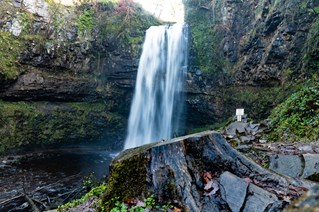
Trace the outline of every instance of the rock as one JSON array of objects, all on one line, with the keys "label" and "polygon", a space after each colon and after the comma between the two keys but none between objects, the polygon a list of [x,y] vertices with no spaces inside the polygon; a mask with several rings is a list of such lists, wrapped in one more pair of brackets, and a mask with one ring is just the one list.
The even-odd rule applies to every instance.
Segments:
[{"label": "rock", "polygon": [[223,188],[224,194],[222,193],[223,198],[224,198],[233,212],[239,212],[246,198],[248,183],[234,175],[229,172],[224,172],[220,177],[221,188]]},{"label": "rock", "polygon": [[303,171],[303,166],[301,157],[300,157],[297,155],[275,155],[270,157],[270,165],[269,169],[270,169],[280,174],[285,175],[292,177],[299,177],[302,175]]},{"label": "rock", "polygon": [[242,142],[246,144],[247,144],[251,143],[254,139],[255,141],[255,137],[253,136],[252,136],[246,135],[248,136],[240,136],[241,143]]},{"label": "rock", "polygon": [[195,74],[198,76],[201,76],[202,74],[201,70],[196,70]]},{"label": "rock", "polygon": [[98,94],[96,93],[97,84],[95,81],[84,78],[77,78],[66,75],[58,74],[52,75],[38,71],[31,71],[31,72],[21,75],[17,81],[9,88],[2,92],[0,90],[0,98],[6,98],[20,100],[48,100],[46,99],[54,100],[79,101],[88,100],[92,100],[96,99]]},{"label": "rock", "polygon": [[239,133],[244,133],[246,131],[247,123],[239,122],[235,122],[231,123],[227,128],[226,126],[226,134],[234,136],[238,133],[241,134]]},{"label": "rock", "polygon": [[304,154],[303,157],[305,162],[304,166],[303,175],[302,173],[302,178],[307,178],[313,175],[319,174],[319,154]]},{"label": "rock", "polygon": [[303,152],[305,152],[309,153],[313,152],[313,149],[311,145],[303,145],[296,147],[299,148],[297,149]]},{"label": "rock", "polygon": [[46,22],[49,21],[50,18],[49,9],[48,10],[49,7],[46,1],[42,0],[24,0],[23,3],[24,6],[27,11],[43,18]]},{"label": "rock", "polygon": [[[312,178],[313,175],[314,176],[318,175],[319,171],[319,154],[304,154],[300,156],[298,155],[275,155],[270,157],[270,169],[278,173],[293,177],[308,178]],[[316,180],[318,179],[314,179],[312,180]]]},{"label": "rock", "polygon": [[259,139],[259,143],[264,143],[262,144],[269,142],[265,139]]},{"label": "rock", "polygon": [[[280,197],[281,199],[285,197],[293,198],[297,195],[295,189],[308,188],[314,185],[310,182],[294,179],[278,175],[263,168],[258,165],[232,148],[223,137],[218,133],[210,131],[204,132],[172,139],[168,141],[155,143],[133,149],[129,149],[121,153],[111,162],[111,172],[108,181],[108,189],[104,196],[104,203],[107,208],[107,201],[116,196],[120,196],[138,199],[146,198],[147,194],[151,193],[158,197],[160,203],[166,204],[169,202],[183,211],[205,211],[209,208],[215,211],[229,211],[230,207],[234,211],[240,211],[244,203],[248,201],[256,201],[252,208],[260,206],[265,208],[268,203],[273,202],[273,211],[280,211],[283,207],[282,200],[276,200],[273,195]],[[211,195],[205,196],[209,191],[205,190],[205,184],[211,180],[215,180],[220,182],[220,186],[214,185],[212,189],[215,193]],[[249,175],[249,181],[257,184],[260,189],[252,187],[250,191],[258,193],[254,194],[247,192],[248,184],[243,178],[247,178]],[[263,199],[259,197],[269,193],[259,190],[264,188],[267,189],[272,188],[273,194]],[[203,176],[206,173],[212,173],[207,175],[204,183]]]},{"label": "rock", "polygon": [[291,204],[287,210],[286,210],[287,212],[294,211],[312,211],[314,212],[319,210],[319,200],[318,202],[319,196],[319,186],[317,185],[316,185],[303,195]]},{"label": "rock", "polygon": [[249,129],[254,132],[258,131],[259,129],[260,124],[253,124],[253,122],[249,122]]},{"label": "rock", "polygon": [[16,19],[14,19],[10,29],[8,30],[15,36],[19,36],[22,31],[22,27],[18,20]]},{"label": "rock", "polygon": [[30,203],[26,202],[21,205],[17,207],[16,208],[17,211],[21,210],[20,211],[26,210],[29,206],[29,204]]},{"label": "rock", "polygon": [[267,208],[275,203],[279,202],[279,201],[276,195],[273,194],[250,183],[248,189],[248,195],[247,200],[244,207],[243,212],[249,212],[262,211],[266,211]]}]

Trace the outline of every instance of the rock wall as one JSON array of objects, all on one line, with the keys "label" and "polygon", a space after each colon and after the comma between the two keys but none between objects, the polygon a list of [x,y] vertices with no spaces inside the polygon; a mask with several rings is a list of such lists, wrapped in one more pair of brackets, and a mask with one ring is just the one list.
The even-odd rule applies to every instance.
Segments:
[{"label": "rock wall", "polygon": [[[5,0],[0,2],[0,79],[0,96],[3,104],[13,101],[24,101],[27,105],[29,101],[64,102],[81,102],[104,103],[110,112],[127,117],[134,87],[139,55],[145,31],[151,25],[161,24],[153,17],[146,14],[133,3],[123,1],[115,5],[109,1],[102,3],[93,2],[86,4],[76,4],[72,6],[66,6],[49,1],[17,0]],[[262,119],[268,116],[270,110],[284,99],[305,80],[313,78],[318,69],[318,33],[319,29],[318,12],[319,2],[312,0],[293,0],[288,2],[281,0],[238,1],[234,0],[184,0],[185,12],[185,21],[190,25],[191,33],[189,67],[185,84],[186,102],[186,131],[191,128],[221,122],[234,114],[235,108],[243,107],[250,118]]]},{"label": "rock wall", "polygon": [[[51,1],[17,0],[0,1],[0,55],[3,59],[0,63],[0,114],[1,118],[0,133],[4,138],[0,144],[0,153],[7,149],[34,143],[49,143],[60,142],[64,140],[93,140],[104,135],[107,140],[113,140],[112,146],[125,133],[126,119],[134,86],[139,54],[146,30],[149,26],[159,24],[157,20],[143,12],[141,8],[131,2],[115,4],[110,1],[85,3],[66,6]],[[70,123],[58,125],[54,122],[62,123],[68,119]],[[56,121],[51,123],[49,117]],[[26,111],[23,105],[30,109]],[[31,135],[23,137],[22,134]],[[115,145],[121,149],[120,144]],[[86,105],[91,103],[92,107]]]},{"label": "rock wall", "polygon": [[[192,35],[192,44],[190,52],[190,73],[188,73],[188,90],[191,94],[187,100],[189,112],[204,117],[203,123],[213,123],[233,114],[236,107],[244,107],[247,111],[249,117],[260,119],[268,116],[270,109],[286,98],[291,92],[298,89],[298,85],[309,79],[315,79],[318,72],[318,39],[319,5],[318,1],[310,0],[305,1],[297,0],[288,1],[278,0],[241,1],[233,0],[185,0],[186,10],[186,22],[190,24]],[[198,123],[199,119],[193,121]]]}]

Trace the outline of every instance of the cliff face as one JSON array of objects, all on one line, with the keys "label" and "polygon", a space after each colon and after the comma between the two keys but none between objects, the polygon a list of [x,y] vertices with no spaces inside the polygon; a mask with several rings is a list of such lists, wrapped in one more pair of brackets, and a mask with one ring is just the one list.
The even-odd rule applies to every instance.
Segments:
[{"label": "cliff face", "polygon": [[[123,134],[134,86],[138,62],[145,31],[149,26],[160,24],[154,17],[147,15],[131,1],[121,1],[117,4],[107,1],[100,3],[93,2],[66,7],[53,1],[15,0],[5,0],[0,2],[0,95],[2,108],[0,112],[1,118],[0,133],[9,134],[23,133],[24,128],[14,127],[21,123],[32,130],[42,132],[38,126],[44,125],[45,117],[51,114],[57,104],[67,111],[73,111],[75,107],[78,112],[70,113],[76,117],[74,121],[84,125],[80,110],[93,114],[97,111],[108,114],[102,125],[96,124],[91,114],[85,118],[91,124],[88,129],[106,128],[112,125]],[[185,10],[185,21],[190,25],[191,31],[189,66],[185,87],[187,110],[186,120],[188,128],[219,122],[233,115],[236,107],[244,107],[249,117],[260,119],[267,117],[271,108],[275,106],[307,79],[314,78],[318,70],[318,60],[319,2],[314,0],[292,0],[288,2],[281,0],[244,0],[184,0]],[[45,143],[56,129],[53,124],[47,127],[51,129],[46,136],[36,136],[26,139],[8,139],[14,141],[11,147],[26,143]],[[70,125],[74,132],[62,134],[75,140],[101,136],[108,132],[101,130],[92,134],[78,131]],[[35,125],[30,126],[30,114],[20,106],[24,104],[33,108],[42,108],[44,112],[37,114],[38,120]],[[66,104],[87,103],[96,104],[95,109],[80,104],[72,106]],[[11,114],[22,114],[24,121]],[[116,120],[113,124],[109,120]],[[54,139],[49,142],[59,141]]]},{"label": "cliff face", "polygon": [[188,90],[191,94],[188,100],[188,104],[191,111],[196,112],[208,111],[208,119],[203,121],[208,123],[233,114],[236,107],[245,107],[250,117],[259,118],[267,117],[271,108],[280,102],[301,83],[308,79],[316,78],[318,71],[318,50],[319,2],[312,0],[303,1],[299,0],[284,1],[280,0],[239,1],[235,0],[203,0],[199,1],[193,0],[185,0],[186,8],[186,20],[191,26],[193,40],[190,59],[190,72],[188,78]]},{"label": "cliff face", "polygon": [[0,145],[0,152],[18,146],[33,143],[51,143],[66,140],[81,140],[94,139],[104,136],[106,140],[110,140],[110,145],[116,145],[121,148],[116,142],[119,134],[124,135],[126,121],[124,117],[128,114],[130,98],[132,94],[137,69],[138,57],[144,37],[144,33],[149,26],[159,24],[157,20],[146,14],[137,6],[130,2],[123,2],[116,4],[112,1],[84,3],[67,7],[53,1],[15,0],[0,1],[0,54],[1,58],[0,67],[0,134],[5,138]]}]

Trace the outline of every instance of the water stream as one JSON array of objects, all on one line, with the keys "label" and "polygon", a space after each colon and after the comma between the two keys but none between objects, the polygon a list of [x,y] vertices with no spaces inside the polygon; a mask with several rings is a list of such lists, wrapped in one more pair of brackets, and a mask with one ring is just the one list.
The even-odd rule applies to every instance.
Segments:
[{"label": "water stream", "polygon": [[0,211],[32,211],[32,209],[22,194],[25,193],[31,198],[35,199],[43,203],[36,205],[42,210],[52,209],[73,199],[80,198],[86,191],[82,183],[88,176],[92,176],[92,180],[101,181],[108,175],[108,165],[112,159],[111,155],[112,151],[106,149],[100,144],[82,143],[84,144],[70,144],[59,147],[52,147],[34,149],[18,155],[4,156],[0,157]]},{"label": "water stream", "polygon": [[188,29],[186,25],[180,24],[176,24],[168,26],[152,26],[147,30],[139,65],[134,96],[131,107],[128,125],[128,134],[125,143],[125,149],[132,148],[163,139],[168,139],[178,132],[180,115],[183,109],[183,101],[182,88],[185,74],[187,67],[187,52]]}]

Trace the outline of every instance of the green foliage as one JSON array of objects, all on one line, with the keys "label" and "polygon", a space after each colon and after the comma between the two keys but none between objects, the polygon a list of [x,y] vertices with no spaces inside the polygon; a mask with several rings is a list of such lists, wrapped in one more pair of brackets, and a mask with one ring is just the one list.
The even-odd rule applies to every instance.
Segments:
[{"label": "green foliage", "polygon": [[84,36],[84,35],[88,35],[90,34],[92,30],[94,25],[93,24],[93,12],[90,10],[86,10],[78,17],[77,26],[78,24],[79,35]]},{"label": "green foliage", "polygon": [[13,37],[9,32],[4,32],[0,30],[0,80],[11,80],[16,79],[19,74],[19,70],[17,66],[18,64],[18,57],[20,53],[22,45],[22,43],[18,40]]},{"label": "green foliage", "polygon": [[96,187],[98,185],[98,181],[96,180],[94,176],[94,172],[92,172],[87,176],[85,176],[82,182],[83,186],[87,189],[85,190],[90,190],[94,187]]},{"label": "green foliage", "polygon": [[126,204],[122,200],[121,202],[119,197],[112,198],[111,201],[112,202],[113,202],[114,207],[109,211],[114,212],[135,212],[154,211],[169,211],[167,210],[172,208],[174,207],[170,204],[159,206],[161,205],[157,204],[156,200],[154,195],[151,195],[151,196],[145,199],[144,199],[143,203],[145,203],[141,206],[136,206],[138,205],[132,206],[130,206]]},{"label": "green foliage", "polygon": [[314,85],[309,86],[305,86],[299,91],[290,96],[287,100],[275,108],[272,112],[270,118],[272,121],[272,129],[269,134],[269,138],[274,141],[314,141],[319,139],[319,84],[315,83]]},{"label": "green foliage", "polygon": [[102,194],[106,191],[107,187],[105,182],[100,185],[93,188],[86,194],[79,199],[74,200],[64,205],[58,207],[58,211],[61,212],[67,211],[68,209],[73,208],[88,200],[93,197],[101,197]]},{"label": "green foliage", "polygon": [[31,33],[30,32],[32,28],[32,24],[34,20],[34,15],[28,12],[20,12],[18,15],[18,19],[20,24],[22,27],[23,32],[27,33]]},{"label": "green foliage", "polygon": [[[133,2],[128,0],[123,0],[115,4],[104,12],[99,13],[96,19],[96,25],[99,30],[98,41],[102,42],[106,39],[112,43],[116,43],[117,48],[131,51],[134,56],[137,56],[141,49],[146,29],[153,25],[158,25],[161,23],[152,16],[148,14],[144,11],[137,5]],[[108,8],[112,5],[108,4]]]}]

